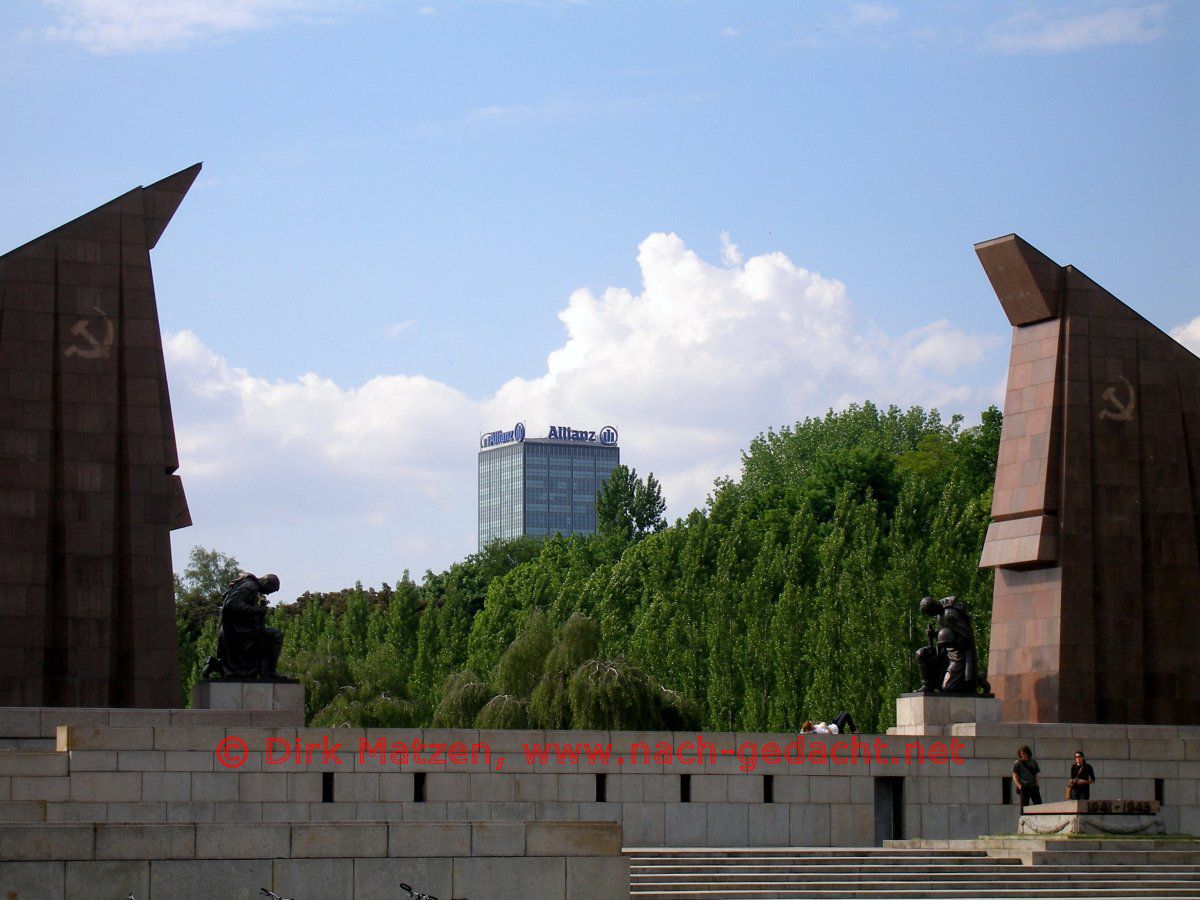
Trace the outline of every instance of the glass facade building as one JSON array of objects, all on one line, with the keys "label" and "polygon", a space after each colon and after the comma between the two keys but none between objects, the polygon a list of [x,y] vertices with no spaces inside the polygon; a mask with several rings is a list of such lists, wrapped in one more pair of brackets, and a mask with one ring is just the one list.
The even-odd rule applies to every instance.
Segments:
[{"label": "glass facade building", "polygon": [[619,462],[619,447],[592,442],[545,439],[528,439],[482,449],[478,457],[478,541],[480,549],[495,540],[509,540],[523,535],[590,534],[597,531],[595,500],[597,492]]}]

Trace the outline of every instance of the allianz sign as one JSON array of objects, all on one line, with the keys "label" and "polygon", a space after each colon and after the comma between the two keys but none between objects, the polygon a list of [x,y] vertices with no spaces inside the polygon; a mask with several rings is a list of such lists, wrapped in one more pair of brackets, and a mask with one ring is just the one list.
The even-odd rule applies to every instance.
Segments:
[{"label": "allianz sign", "polygon": [[480,446],[482,450],[491,447],[510,442],[522,442],[525,438],[525,427],[523,423],[518,422],[511,431],[496,431],[486,434],[481,437]]},{"label": "allianz sign", "polygon": [[[618,439],[617,429],[607,425],[599,431],[576,430],[566,426],[551,426],[547,438],[550,440],[583,443],[598,443],[604,446],[616,446]],[[525,424],[519,422],[509,431],[499,430],[483,435],[480,441],[481,450],[507,443],[524,441],[526,436]]]},{"label": "allianz sign", "polygon": [[607,446],[616,445],[618,438],[617,430],[611,426],[606,426],[598,432],[592,431],[576,430],[566,426],[551,426],[549,430],[548,439],[555,440],[578,442],[597,443]]}]

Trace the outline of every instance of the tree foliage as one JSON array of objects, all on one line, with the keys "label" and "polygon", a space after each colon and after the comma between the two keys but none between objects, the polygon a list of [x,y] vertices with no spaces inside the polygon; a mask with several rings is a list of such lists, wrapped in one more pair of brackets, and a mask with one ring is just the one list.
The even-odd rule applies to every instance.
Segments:
[{"label": "tree foliage", "polygon": [[215,653],[217,623],[223,592],[241,571],[237,560],[218,551],[196,546],[190,551],[187,565],[182,575],[174,574],[175,610],[181,680],[181,697],[183,707],[190,705],[191,687],[199,678],[208,656]]},{"label": "tree foliage", "polygon": [[661,486],[651,472],[644,481],[637,476],[636,470],[619,464],[614,468],[597,493],[596,502],[597,526],[599,533],[625,541],[637,541],[651,533],[663,530],[666,526],[664,515],[666,504],[661,492]]},{"label": "tree foliage", "polygon": [[176,615],[193,641],[199,636],[208,622],[216,617],[219,611],[223,592],[241,571],[237,560],[218,551],[196,546],[190,551],[187,565],[182,575],[174,575]]},{"label": "tree foliage", "polygon": [[[658,480],[618,466],[598,496],[599,535],[497,542],[417,584],[405,573],[397,585],[309,594],[272,610],[270,622],[286,634],[281,669],[297,673],[306,685],[309,721],[321,724],[388,726],[686,729],[787,731],[847,709],[864,730],[891,726],[895,696],[917,684],[911,652],[924,641],[916,605],[920,596],[956,594],[968,603],[981,651],[987,648],[993,574],[977,567],[988,520],[1002,417],[991,408],[974,428],[917,408],[881,410],[868,403],[761,434],[743,455],[740,478],[718,480],[705,507],[667,527]],[[204,610],[237,561],[199,547],[179,583],[180,610]],[[180,614],[181,659],[203,659],[215,641],[215,616]]]}]

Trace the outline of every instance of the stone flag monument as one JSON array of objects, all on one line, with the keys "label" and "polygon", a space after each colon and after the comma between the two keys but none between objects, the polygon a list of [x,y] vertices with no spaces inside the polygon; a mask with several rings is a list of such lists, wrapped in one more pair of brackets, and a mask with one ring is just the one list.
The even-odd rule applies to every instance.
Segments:
[{"label": "stone flag monument", "polygon": [[1014,234],[976,245],[976,252],[1014,329],[992,515],[980,565],[996,569],[988,677],[1007,721],[1200,725],[1200,359],[1072,266],[1060,266]]},{"label": "stone flag monument", "polygon": [[180,700],[169,531],[191,524],[180,478],[149,255],[200,170],[199,163],[146,188],[139,187],[0,258],[0,706],[176,707]]}]

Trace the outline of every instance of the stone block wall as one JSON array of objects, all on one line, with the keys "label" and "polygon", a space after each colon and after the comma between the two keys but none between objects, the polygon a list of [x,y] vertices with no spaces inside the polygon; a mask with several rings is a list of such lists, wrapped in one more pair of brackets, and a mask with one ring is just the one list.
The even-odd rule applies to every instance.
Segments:
[{"label": "stone block wall", "polygon": [[215,709],[160,709],[53,707],[0,707],[0,750],[15,748],[55,749],[57,728],[64,725],[129,727],[216,727],[221,729],[241,727],[295,727],[304,725],[303,702],[302,697],[298,706],[291,703],[272,709],[254,709],[249,707],[239,710]]},{"label": "stone block wall", "polygon": [[[784,752],[796,735],[709,733],[549,732],[270,728],[213,722],[205,725],[69,726],[59,729],[56,749],[0,751],[0,820],[9,822],[162,824],[483,821],[499,822],[610,821],[621,824],[627,846],[868,846],[874,844],[877,779],[901,779],[904,837],[963,838],[1017,831],[1018,806],[1003,799],[1018,745],[1029,744],[1042,767],[1043,797],[1060,799],[1073,752],[1083,747],[1098,775],[1094,798],[1152,799],[1161,791],[1167,830],[1200,834],[1200,727],[951,723],[941,735],[806,736],[804,764],[767,763],[761,754],[772,745]],[[466,758],[399,762],[358,754],[360,740],[373,747],[381,739],[387,744],[461,745]],[[549,743],[613,745],[609,761],[526,760],[522,746]],[[634,744],[682,748],[699,739],[716,750],[701,759],[630,762]],[[849,754],[852,739],[864,745],[887,744],[877,759],[835,763]],[[337,759],[294,757],[297,744],[341,746]],[[242,762],[234,769],[223,764],[216,748],[229,737],[245,743],[245,752],[226,748]],[[736,752],[750,743],[760,750],[752,771]],[[492,759],[469,757],[474,745],[490,746]],[[278,764],[285,747],[291,759]]]},{"label": "stone block wall", "polygon": [[0,896],[19,898],[126,897],[206,900],[259,897],[262,886],[306,900],[394,900],[403,881],[426,893],[444,897],[551,900],[605,900],[628,895],[629,863],[621,854],[620,829],[615,823],[459,822],[394,824],[338,822],[299,824],[120,824],[0,825]]},{"label": "stone block wall", "polygon": [[193,685],[191,708],[195,710],[221,710],[290,711],[299,714],[300,721],[294,724],[302,724],[305,705],[304,687],[297,681],[260,681],[202,680]]}]

